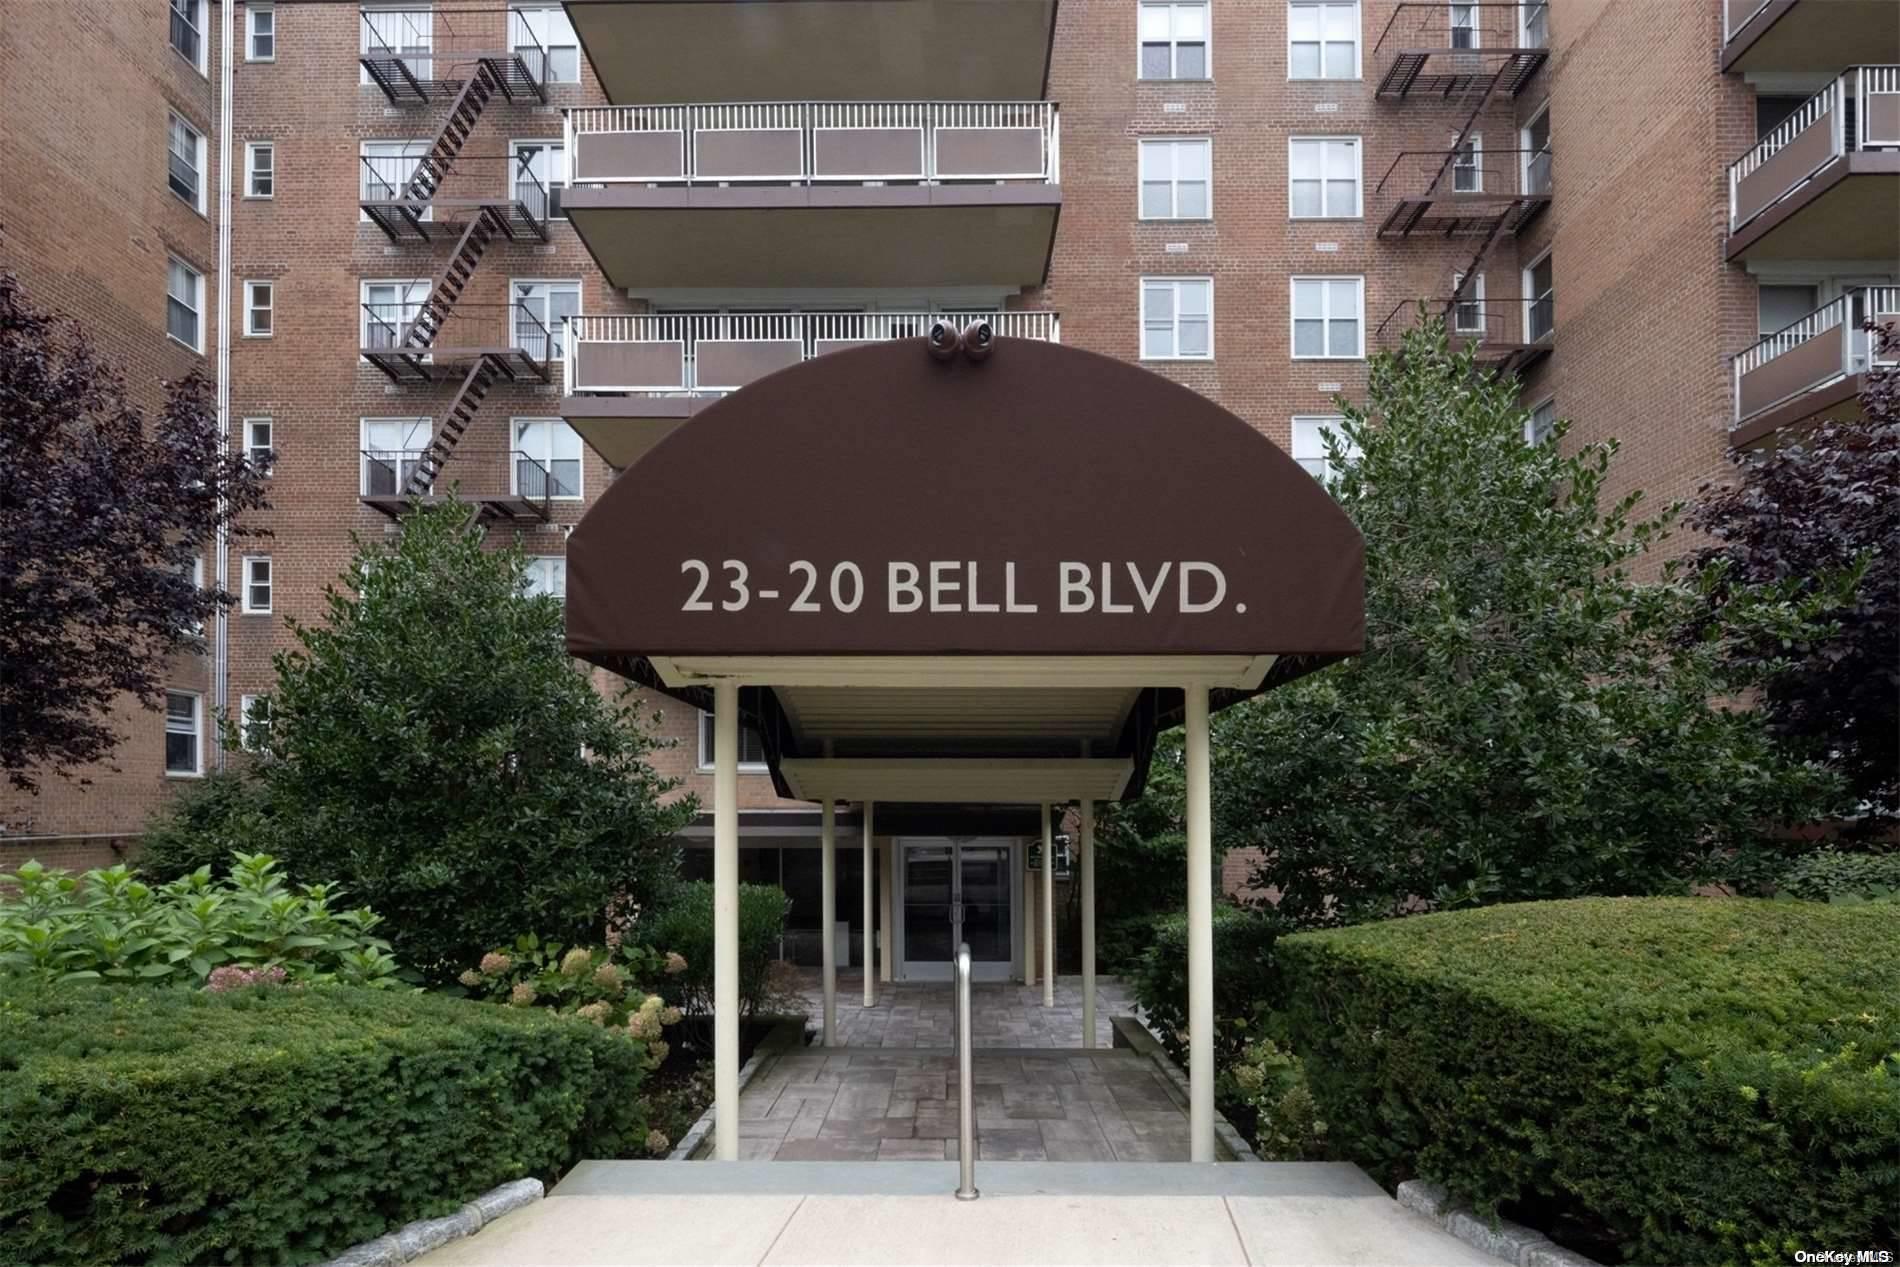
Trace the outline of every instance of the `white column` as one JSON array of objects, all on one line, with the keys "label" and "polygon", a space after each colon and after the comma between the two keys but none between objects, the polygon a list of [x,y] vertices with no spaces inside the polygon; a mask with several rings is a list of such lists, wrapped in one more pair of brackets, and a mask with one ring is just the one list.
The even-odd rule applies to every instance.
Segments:
[{"label": "white column", "polygon": [[826,795],[821,808],[821,927],[823,994],[823,1047],[836,1046],[836,961],[834,928],[836,920],[836,892],[835,803]]},{"label": "white column", "polygon": [[1096,1030],[1095,1009],[1095,882],[1093,853],[1094,841],[1094,811],[1092,799],[1084,798],[1080,803],[1079,847],[1081,926],[1081,968],[1083,1003],[1083,1048],[1095,1047]]},{"label": "white column", "polygon": [[1213,942],[1212,933],[1211,809],[1209,741],[1209,704],[1207,686],[1199,683],[1187,686],[1185,712],[1188,923],[1190,1134],[1190,1161],[1214,1162]]},{"label": "white column", "polygon": [[1028,863],[1028,848],[1024,847],[1023,883],[1024,903],[1024,984],[1030,987],[1036,986],[1038,974],[1038,943],[1036,937],[1036,922],[1037,893],[1036,870]]},{"label": "white column", "polygon": [[880,935],[879,973],[881,982],[893,981],[894,932],[893,907],[893,893],[896,853],[895,841],[887,839],[880,853],[880,902],[879,917]]},{"label": "white column", "polygon": [[1041,906],[1044,1006],[1051,1009],[1055,1003],[1056,971],[1054,957],[1053,882],[1054,878],[1053,857],[1053,838],[1050,803],[1044,802],[1041,806],[1042,852]]},{"label": "white column", "polygon": [[862,908],[863,938],[862,949],[863,971],[863,1006],[867,1008],[875,1006],[876,977],[875,962],[875,932],[874,928],[875,906],[874,888],[875,878],[874,855],[874,803],[868,799],[863,803],[862,844]]},{"label": "white column", "polygon": [[739,991],[738,903],[739,877],[737,787],[738,743],[738,688],[735,682],[719,679],[714,686],[714,968],[715,1158],[724,1161],[738,1160]]}]

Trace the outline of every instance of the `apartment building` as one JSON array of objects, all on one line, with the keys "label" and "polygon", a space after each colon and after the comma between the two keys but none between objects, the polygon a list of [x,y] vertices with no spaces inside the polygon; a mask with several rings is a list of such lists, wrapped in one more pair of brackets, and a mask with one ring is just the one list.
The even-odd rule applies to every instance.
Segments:
[{"label": "apartment building", "polygon": [[[212,709],[262,709],[286,617],[314,620],[357,535],[397,533],[407,497],[455,487],[535,556],[534,584],[562,593],[566,534],[610,480],[698,410],[777,368],[842,347],[985,319],[1004,337],[1055,340],[1138,363],[1220,402],[1323,477],[1323,431],[1426,304],[1490,367],[1520,375],[1533,443],[1561,415],[1577,439],[1620,439],[1617,487],[1682,498],[1778,426],[1847,409],[1872,353],[1859,322],[1900,308],[1900,6],[1893,0],[1430,0],[606,0],[280,3],[231,14],[230,442],[273,453],[272,539],[229,559],[228,664],[180,663],[176,710],[127,710],[120,771],[0,804],[6,834],[27,838],[129,836],[168,792],[219,764]],[[12,1],[5,26],[10,160],[0,252],[40,300],[84,317],[137,377],[215,369],[215,127],[218,5],[202,0],[60,7]],[[944,970],[943,892],[985,912],[996,970],[1022,971],[1033,811],[942,812],[880,805],[877,880],[887,976]],[[776,796],[756,737],[744,739],[742,868],[793,893],[794,956],[817,955],[817,808]],[[656,694],[668,771],[709,792],[710,728],[694,709]],[[47,79],[92,53],[125,63],[103,108],[79,109]],[[861,940],[858,853],[844,850],[837,910]],[[51,842],[0,842],[9,859]]]}]

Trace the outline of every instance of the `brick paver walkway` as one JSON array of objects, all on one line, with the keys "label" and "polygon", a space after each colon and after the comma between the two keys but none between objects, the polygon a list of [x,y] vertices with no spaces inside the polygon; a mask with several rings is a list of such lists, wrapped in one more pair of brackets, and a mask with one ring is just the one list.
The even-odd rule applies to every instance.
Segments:
[{"label": "brick paver walkway", "polygon": [[[954,1039],[954,992],[950,981],[878,983],[876,1007],[862,1007],[862,976],[840,974],[838,989],[839,1046],[858,1048],[912,1048],[951,1049]],[[972,985],[972,1047],[1080,1049],[1082,1029],[1080,977],[1058,977],[1055,1008],[1043,1008],[1042,986],[981,982]],[[1129,992],[1115,978],[1097,977],[1097,1047],[1111,1047],[1110,1017],[1135,1012]],[[822,1019],[822,980],[817,970],[802,971],[799,979],[814,1025]]]}]

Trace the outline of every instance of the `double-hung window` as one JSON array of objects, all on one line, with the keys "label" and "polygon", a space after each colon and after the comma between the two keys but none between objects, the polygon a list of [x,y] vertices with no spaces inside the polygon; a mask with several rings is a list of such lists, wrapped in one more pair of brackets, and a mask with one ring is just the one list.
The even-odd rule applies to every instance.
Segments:
[{"label": "double-hung window", "polygon": [[1521,148],[1523,152],[1522,192],[1528,195],[1542,195],[1551,193],[1550,118],[1547,104],[1521,129]]},{"label": "double-hung window", "polygon": [[1361,144],[1358,137],[1332,137],[1304,138],[1294,137],[1289,142],[1289,214],[1294,219],[1323,218],[1327,219],[1356,218],[1362,214]]},{"label": "double-hung window", "polygon": [[1551,336],[1554,330],[1554,274],[1551,254],[1547,252],[1524,271],[1526,342],[1536,343]]},{"label": "double-hung window", "polygon": [[1317,479],[1329,483],[1338,473],[1328,456],[1327,441],[1329,436],[1339,448],[1343,459],[1350,460],[1357,456],[1357,451],[1341,428],[1343,419],[1337,415],[1297,416],[1291,420],[1291,455],[1298,464]]},{"label": "double-hung window", "polygon": [[1458,290],[1459,298],[1454,307],[1452,326],[1455,333],[1483,335],[1486,329],[1485,312],[1485,278],[1481,273],[1466,282],[1461,274],[1454,274],[1454,288]]},{"label": "double-hung window", "polygon": [[399,496],[417,467],[432,436],[433,426],[430,417],[412,418],[366,418],[361,420],[361,470],[359,493],[364,496]]},{"label": "double-hung window", "polygon": [[166,696],[164,743],[165,774],[172,777],[196,777],[202,774],[202,697],[195,692],[167,691]]},{"label": "double-hung window", "polygon": [[1467,138],[1454,153],[1452,169],[1453,191],[1457,193],[1475,193],[1483,191],[1482,138],[1476,134]]},{"label": "double-hung window", "polygon": [[203,176],[205,140],[200,132],[175,112],[168,116],[168,186],[172,193],[202,215],[205,209]]},{"label": "double-hung window", "polygon": [[514,445],[518,458],[513,464],[513,494],[533,498],[547,495],[557,499],[579,499],[582,495],[582,447],[579,435],[562,419],[517,419],[513,420]]},{"label": "double-hung window", "polygon": [[[360,200],[368,202],[393,201],[404,198],[421,160],[431,152],[431,142],[424,140],[362,142],[360,148]],[[422,219],[432,219],[432,205],[422,208]],[[368,221],[367,213],[359,213],[359,220]]]},{"label": "double-hung window", "polygon": [[1211,144],[1208,139],[1174,138],[1156,138],[1139,141],[1140,186],[1140,218],[1150,220],[1201,220],[1210,218]]},{"label": "double-hung window", "polygon": [[166,328],[170,337],[197,352],[203,352],[202,308],[203,278],[196,270],[175,257],[168,257],[168,270]]},{"label": "double-hung window", "polygon": [[275,9],[269,5],[250,0],[247,4],[246,49],[247,60],[254,62],[270,62],[275,60]]},{"label": "double-hung window", "polygon": [[1532,408],[1526,420],[1525,429],[1525,440],[1527,444],[1536,445],[1548,441],[1552,436],[1556,422],[1556,414],[1554,398],[1548,398]]},{"label": "double-hung window", "polygon": [[1205,0],[1142,0],[1139,9],[1139,77],[1146,80],[1197,80],[1210,78],[1210,64],[1208,56],[1209,7]]},{"label": "double-hung window", "polygon": [[580,281],[514,281],[511,288],[516,345],[536,359],[564,361],[566,332],[565,319],[579,313],[581,286]]},{"label": "double-hung window", "polygon": [[546,219],[563,218],[562,202],[566,173],[564,146],[561,141],[517,141],[513,145],[511,172],[515,198],[536,218]]},{"label": "double-hung window", "polygon": [[527,559],[523,580],[523,590],[530,595],[547,595],[566,600],[566,559],[562,556],[536,556]]},{"label": "double-hung window", "polygon": [[1479,15],[1480,9],[1478,3],[1449,3],[1449,33],[1450,47],[1457,49],[1476,49],[1480,47]]},{"label": "double-hung window", "polygon": [[[428,7],[364,7],[360,29],[360,52],[373,58],[398,58],[407,66],[409,73],[419,80],[433,80],[433,13]],[[360,74],[360,82],[367,85],[373,82],[366,66]]]},{"label": "double-hung window", "polygon": [[557,4],[542,6],[518,5],[510,13],[510,48],[524,59],[531,74],[545,83],[578,83],[580,62],[578,40],[564,9]]},{"label": "double-hung window", "polygon": [[1357,0],[1292,0],[1288,7],[1288,78],[1293,79],[1357,79],[1360,74],[1359,32],[1360,16]]},{"label": "double-hung window", "polygon": [[246,614],[269,614],[272,609],[272,561],[270,556],[247,556],[242,559],[242,611]]},{"label": "double-hung window", "polygon": [[240,696],[239,731],[240,746],[246,751],[256,752],[268,748],[272,717],[272,697],[264,694],[245,694]]},{"label": "double-hung window", "polygon": [[1141,280],[1141,358],[1145,360],[1212,359],[1212,339],[1212,278],[1150,277]]},{"label": "double-hung window", "polygon": [[170,0],[169,29],[169,41],[173,49],[202,74],[207,72],[206,48],[204,36],[205,0]]},{"label": "double-hung window", "polygon": [[[741,724],[738,729],[738,769],[743,772],[762,772],[768,769],[761,735],[754,727]],[[713,770],[715,751],[714,747],[715,739],[713,717],[703,710],[699,715],[699,766],[702,771]]]},{"label": "double-hung window", "polygon": [[274,195],[274,142],[249,142],[246,146],[246,181],[244,197],[254,199],[271,199]]},{"label": "double-hung window", "polygon": [[244,318],[244,333],[246,337],[270,337],[274,331],[274,283],[263,281],[246,281],[243,285],[245,299]]},{"label": "double-hung window", "polygon": [[410,325],[415,319],[430,290],[429,278],[361,282],[362,348],[382,349],[400,346]]},{"label": "double-hung window", "polygon": [[272,441],[273,431],[273,421],[270,417],[258,418],[246,418],[244,422],[245,452],[248,461],[258,472],[268,474],[274,461],[274,453]]},{"label": "double-hung window", "polygon": [[[188,568],[184,569],[185,577],[194,591],[203,591],[205,582],[205,558],[201,554],[194,556]],[[202,638],[204,634],[204,626],[202,620],[193,619],[187,626],[187,633],[196,638]]]},{"label": "double-hung window", "polygon": [[1296,277],[1291,280],[1293,320],[1293,341],[1292,354],[1294,359],[1361,359],[1364,355],[1364,278],[1354,277]]}]

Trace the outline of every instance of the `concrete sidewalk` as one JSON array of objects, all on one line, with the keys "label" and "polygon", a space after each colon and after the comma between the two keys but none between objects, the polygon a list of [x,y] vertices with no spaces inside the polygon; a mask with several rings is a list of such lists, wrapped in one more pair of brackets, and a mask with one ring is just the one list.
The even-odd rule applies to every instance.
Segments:
[{"label": "concrete sidewalk", "polygon": [[589,1162],[578,1167],[542,1202],[506,1216],[480,1233],[415,1260],[431,1267],[561,1265],[982,1264],[986,1267],[1051,1264],[1265,1264],[1307,1267],[1497,1267],[1498,1262],[1397,1204],[1355,1166],[1329,1163],[1259,1163],[1216,1166],[1026,1162],[978,1165],[979,1201],[955,1201],[955,1163]]}]

